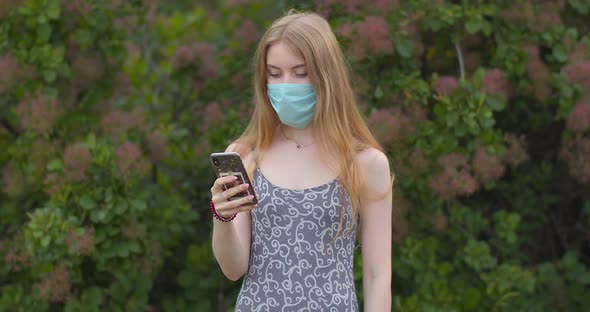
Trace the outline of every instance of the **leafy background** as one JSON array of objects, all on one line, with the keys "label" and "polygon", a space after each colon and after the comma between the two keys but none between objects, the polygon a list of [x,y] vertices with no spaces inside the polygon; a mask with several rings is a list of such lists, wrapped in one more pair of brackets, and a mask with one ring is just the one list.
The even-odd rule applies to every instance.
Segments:
[{"label": "leafy background", "polygon": [[[3,0],[0,4],[0,274],[0,311],[231,311],[240,285],[223,278],[210,250],[211,219],[206,205],[214,176],[207,159],[208,153],[221,150],[242,132],[252,110],[251,62],[256,43],[270,22],[291,7],[316,11],[328,18],[339,39],[354,73],[352,78],[363,114],[390,156],[396,176],[393,225],[393,311],[584,311],[590,304],[590,161],[590,23],[590,3],[586,0],[533,1],[353,0],[278,1],[262,0],[193,1],[183,0]],[[363,301],[359,256],[355,271],[359,300]]]}]

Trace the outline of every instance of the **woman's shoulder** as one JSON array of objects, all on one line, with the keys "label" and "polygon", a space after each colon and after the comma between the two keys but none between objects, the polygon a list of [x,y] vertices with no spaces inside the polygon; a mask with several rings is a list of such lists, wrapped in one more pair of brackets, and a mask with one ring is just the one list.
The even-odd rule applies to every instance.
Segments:
[{"label": "woman's shoulder", "polygon": [[252,156],[252,148],[247,144],[238,140],[237,140],[228,145],[225,151],[228,152],[236,152],[241,155],[240,156],[245,164],[251,160]]},{"label": "woman's shoulder", "polygon": [[363,188],[370,198],[379,196],[387,192],[391,185],[392,181],[389,160],[386,154],[382,150],[372,147],[361,150],[357,155],[359,169],[363,182]]},{"label": "woman's shoulder", "polygon": [[376,148],[372,147],[368,147],[358,152],[357,155],[359,166],[362,172],[369,173],[369,175],[377,174],[381,173],[385,173],[389,174],[389,160],[386,154],[382,151]]}]

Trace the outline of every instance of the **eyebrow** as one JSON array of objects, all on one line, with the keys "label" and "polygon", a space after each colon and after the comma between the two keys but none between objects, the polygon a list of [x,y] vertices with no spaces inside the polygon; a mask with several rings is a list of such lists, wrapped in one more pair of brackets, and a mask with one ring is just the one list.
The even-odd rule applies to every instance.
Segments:
[{"label": "eyebrow", "polygon": [[[295,69],[305,67],[305,64],[299,64],[294,66],[290,69]],[[279,67],[275,66],[271,64],[267,64],[267,67],[275,69],[282,69]]]}]

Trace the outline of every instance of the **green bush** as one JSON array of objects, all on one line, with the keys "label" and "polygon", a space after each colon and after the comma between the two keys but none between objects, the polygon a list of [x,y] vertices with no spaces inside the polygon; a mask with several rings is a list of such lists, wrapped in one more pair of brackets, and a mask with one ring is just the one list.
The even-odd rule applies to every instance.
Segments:
[{"label": "green bush", "polygon": [[[0,258],[0,311],[231,311],[241,283],[230,283],[220,272],[210,248],[211,219],[207,207],[214,175],[208,164],[208,153],[222,150],[243,131],[252,110],[251,61],[258,40],[270,22],[291,7],[314,10],[328,18],[349,61],[360,106],[374,132],[390,156],[396,176],[394,191],[392,308],[396,311],[583,311],[590,303],[590,202],[587,187],[590,180],[590,85],[590,4],[584,1],[365,1],[220,1],[11,0],[0,3]],[[359,297],[362,302],[361,259],[357,255],[355,273]]]}]

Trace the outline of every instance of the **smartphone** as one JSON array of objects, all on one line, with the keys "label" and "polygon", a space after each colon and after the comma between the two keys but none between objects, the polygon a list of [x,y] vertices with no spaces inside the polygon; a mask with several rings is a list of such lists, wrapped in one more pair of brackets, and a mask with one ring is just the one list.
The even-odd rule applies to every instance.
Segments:
[{"label": "smartphone", "polygon": [[254,189],[239,154],[235,152],[222,152],[218,153],[212,153],[210,156],[210,162],[216,173],[217,177],[222,177],[232,175],[238,178],[235,182],[223,185],[224,191],[230,188],[247,182],[249,185],[248,189],[233,196],[228,200],[235,200],[252,194],[255,197],[247,204],[256,204],[258,201],[254,191]]}]

